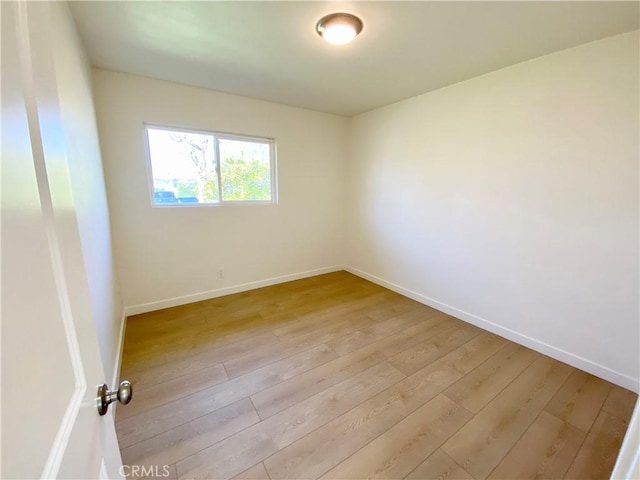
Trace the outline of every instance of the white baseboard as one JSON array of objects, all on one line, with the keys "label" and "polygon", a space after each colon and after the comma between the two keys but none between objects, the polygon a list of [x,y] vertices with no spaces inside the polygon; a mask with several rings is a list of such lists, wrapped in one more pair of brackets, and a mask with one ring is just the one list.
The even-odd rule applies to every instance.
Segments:
[{"label": "white baseboard", "polygon": [[123,311],[121,320],[116,360],[115,362],[112,380],[111,384],[112,388],[116,388],[120,381],[121,362],[123,354],[124,340],[126,328],[126,315],[124,311]]},{"label": "white baseboard", "polygon": [[491,332],[582,370],[638,393],[640,389],[640,384],[639,380],[584,358],[530,337],[477,316],[400,286],[368,273],[346,265],[343,270],[389,289],[395,292]]},{"label": "white baseboard", "polygon": [[186,295],[163,300],[125,307],[125,317],[129,316],[177,306],[246,291],[290,281],[297,280],[314,276],[344,270],[343,264],[334,266],[317,269],[275,277],[252,282],[199,293]]}]

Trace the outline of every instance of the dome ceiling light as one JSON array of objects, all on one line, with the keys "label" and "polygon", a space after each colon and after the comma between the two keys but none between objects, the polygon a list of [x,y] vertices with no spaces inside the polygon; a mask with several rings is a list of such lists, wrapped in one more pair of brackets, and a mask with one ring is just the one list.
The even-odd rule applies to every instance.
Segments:
[{"label": "dome ceiling light", "polygon": [[352,41],[363,29],[363,22],[357,17],[351,14],[345,13],[334,13],[325,16],[319,20],[316,26],[316,30],[321,37],[326,41],[334,45],[343,45]]}]

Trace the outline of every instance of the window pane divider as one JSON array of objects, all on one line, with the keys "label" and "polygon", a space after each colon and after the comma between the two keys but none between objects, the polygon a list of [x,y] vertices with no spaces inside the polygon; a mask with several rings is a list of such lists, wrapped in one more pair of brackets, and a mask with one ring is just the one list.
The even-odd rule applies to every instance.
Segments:
[{"label": "window pane divider", "polygon": [[219,141],[219,137],[216,135],[214,135],[214,157],[216,165],[216,173],[218,189],[218,201],[221,205],[223,203],[222,188],[220,157]]}]

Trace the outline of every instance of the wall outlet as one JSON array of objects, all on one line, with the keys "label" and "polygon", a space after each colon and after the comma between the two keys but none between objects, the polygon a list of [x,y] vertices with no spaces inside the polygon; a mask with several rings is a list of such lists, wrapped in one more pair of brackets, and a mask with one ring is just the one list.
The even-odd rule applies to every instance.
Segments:
[{"label": "wall outlet", "polygon": [[220,279],[224,278],[224,267],[218,267],[217,272],[217,277]]}]

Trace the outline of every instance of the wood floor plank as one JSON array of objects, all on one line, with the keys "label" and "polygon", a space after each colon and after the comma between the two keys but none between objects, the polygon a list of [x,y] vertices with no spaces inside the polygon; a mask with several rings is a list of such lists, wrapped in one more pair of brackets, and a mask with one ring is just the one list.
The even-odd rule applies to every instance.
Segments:
[{"label": "wood floor plank", "polygon": [[444,394],[473,413],[477,413],[541,355],[525,347],[512,343],[496,353],[488,360],[447,389]]},{"label": "wood floor plank", "polygon": [[456,370],[439,362],[430,365],[314,431],[268,458],[264,463],[272,479],[298,479],[317,478],[344,460],[381,434],[425,404],[462,375]]},{"label": "wood floor plank", "polygon": [[[335,339],[342,338],[352,331],[362,327],[366,322],[351,324],[332,323],[325,327],[321,327],[303,335],[295,337],[290,340],[284,340],[278,343],[267,344],[245,355],[233,359],[224,363],[226,370],[231,378],[235,377],[259,367],[265,364],[291,355],[307,349],[315,345],[324,344],[331,345]],[[397,322],[403,322],[406,320],[401,320]]]},{"label": "wood floor plank", "polygon": [[401,380],[406,377],[387,363],[380,363],[298,404],[234,435],[177,463],[178,478],[230,478],[261,461],[305,435]]},{"label": "wood floor plank", "polygon": [[[280,331],[286,329],[287,333],[281,333],[277,336],[282,340],[307,338],[311,335],[320,335],[328,333],[332,334],[332,338],[324,337],[327,342],[344,337],[357,331],[368,327],[376,323],[376,320],[396,317],[416,310],[420,308],[415,301],[398,301],[397,299],[392,302],[387,301],[367,305],[350,311],[327,317],[324,313],[320,316],[316,315],[310,315],[315,321],[310,325],[304,325],[298,328],[294,325],[283,327]],[[364,304],[364,300],[359,300],[358,304]],[[439,313],[434,311],[434,316]]]},{"label": "wood floor plank", "polygon": [[[126,363],[153,365],[154,361],[159,360],[152,354],[160,352],[168,354],[173,358],[189,355],[203,345],[215,347],[237,342],[258,334],[268,332],[272,329],[264,323],[261,313],[257,312],[237,319],[222,321],[209,317],[209,312],[195,313],[192,318],[182,318],[181,324],[175,325],[171,322],[161,319],[155,319],[158,323],[163,324],[162,330],[158,330],[157,325],[141,327],[136,324],[149,322],[135,322],[128,319],[127,326],[127,335],[135,339],[135,348],[127,345],[124,350]],[[166,345],[171,345],[171,350],[167,352]]]},{"label": "wood floor plank", "polygon": [[[147,319],[143,322],[127,320],[127,335],[135,339],[135,348],[125,346],[125,359],[136,364],[144,364],[148,362],[150,367],[158,358],[152,354],[159,352],[170,355],[174,360],[187,356],[205,346],[217,347],[237,342],[262,333],[270,332],[275,325],[272,323],[268,325],[264,320],[262,312],[257,311],[247,314],[238,316],[230,313],[222,316],[209,310],[195,312],[186,317],[179,317],[181,320],[179,324],[165,318],[155,319],[154,325],[148,325],[152,319]],[[293,313],[290,318],[281,318],[280,323],[296,322]],[[170,350],[165,349],[168,345],[172,346]]]},{"label": "wood floor plank", "polygon": [[248,338],[248,339],[211,349],[206,349],[180,360],[171,360],[153,367],[123,367],[121,375],[126,377],[139,389],[145,388],[168,381],[181,376],[188,372],[194,372],[248,353],[267,344],[273,344],[280,341],[271,332]]},{"label": "wood floor plank", "polygon": [[440,334],[450,330],[457,326],[462,324],[462,322],[445,314],[440,314],[429,318],[422,321],[417,324],[383,338],[362,348],[372,348],[380,352],[388,359],[416,345]]},{"label": "wood floor plank", "polygon": [[136,401],[117,409],[116,416],[118,421],[123,420],[157,406],[162,405],[223,382],[229,379],[222,364],[217,364],[176,378],[163,383],[140,389],[136,388],[135,393],[135,397]]},{"label": "wood floor plank", "polygon": [[328,335],[316,336],[309,339],[305,339],[275,343],[267,343],[242,356],[225,361],[224,365],[230,378],[234,378],[250,372],[263,366],[288,357],[304,352],[312,347],[326,343],[324,340],[335,338],[333,334],[326,334]]},{"label": "wood floor plank", "polygon": [[347,354],[342,357],[290,380],[266,389],[252,395],[252,399],[261,417],[266,418],[293,405],[298,402],[311,396],[325,388],[333,385],[358,372],[387,359],[400,352],[428,338],[462,323],[445,315],[432,317],[402,331]]},{"label": "wood floor plank", "polygon": [[446,355],[442,359],[443,363],[450,365],[461,373],[466,374],[488,359],[507,344],[507,340],[498,336],[488,332],[484,332]]},{"label": "wood floor plank", "polygon": [[369,309],[367,316],[372,320],[378,321],[419,310],[424,314],[424,318],[429,318],[433,316],[443,314],[441,312],[402,295],[392,292],[394,294],[387,303],[384,308],[375,308]]},{"label": "wood floor plank", "polygon": [[546,408],[548,412],[587,433],[593,424],[611,390],[611,384],[585,372],[574,370],[563,386],[554,397]]},{"label": "wood floor plank", "polygon": [[638,399],[638,395],[628,390],[618,386],[613,386],[603,406],[603,410],[623,420],[629,420],[632,414]]},{"label": "wood floor plank", "polygon": [[185,423],[220,408],[231,404],[242,398],[247,397],[254,393],[313,368],[317,365],[321,365],[338,356],[324,344],[309,350],[254,371],[248,374],[200,391],[188,396],[154,408],[150,408],[135,416],[116,422],[118,436],[121,448],[125,448],[133,444]]},{"label": "wood floor plank", "polygon": [[233,480],[271,480],[262,462],[257,464],[234,477],[233,476]]},{"label": "wood floor plank", "polygon": [[426,312],[419,309],[414,309],[396,316],[375,322],[371,325],[356,331],[349,335],[333,340],[327,344],[340,355],[346,355],[346,354],[366,346],[404,329],[426,320],[436,315],[432,312]]},{"label": "wood floor plank", "polygon": [[545,411],[543,411],[521,438],[499,464],[488,478],[498,480],[527,479],[544,479],[553,480],[564,477],[579,449],[585,437],[585,433],[577,428]]},{"label": "wood floor plank", "polygon": [[374,348],[369,348],[357,351],[345,356],[337,358],[318,367],[254,394],[251,398],[262,419],[267,418],[340,382],[385,360],[385,356]]},{"label": "wood floor plank", "polygon": [[166,361],[171,356],[191,355],[202,346],[214,347],[242,340],[287,324],[295,325],[302,316],[332,309],[356,308],[361,302],[366,302],[369,295],[386,292],[387,296],[393,293],[375,285],[341,278],[339,271],[315,282],[303,280],[232,295],[135,316],[128,319],[126,335],[130,342],[125,342],[123,364],[133,360],[138,364],[144,361],[158,361],[158,356],[152,353],[161,353],[160,360]]},{"label": "wood floor plank", "polygon": [[309,315],[314,321],[310,321],[305,325],[292,325],[287,329],[288,333],[277,335],[281,341],[288,341],[315,334],[316,335],[326,332],[338,331],[336,338],[341,335],[350,333],[370,322],[370,318],[364,312],[359,314],[354,313],[350,314],[346,313],[334,314],[328,315],[324,314],[313,319],[314,315]]},{"label": "wood floor plank", "polygon": [[416,468],[448,438],[471,418],[472,414],[443,395],[439,395],[420,408],[322,476],[323,479],[335,479],[384,478],[392,479],[403,478]]},{"label": "wood floor plank", "polygon": [[[279,302],[276,307],[265,310],[261,308],[261,315],[272,327],[272,331],[279,337],[293,336],[306,333],[303,329],[308,326],[312,327],[326,320],[343,316],[349,313],[370,305],[374,305],[392,297],[389,292],[383,289],[365,288],[358,288],[347,292],[339,290],[316,292],[314,297],[307,296],[308,292],[301,298],[303,302],[293,306],[288,302]],[[293,316],[294,322],[285,321]],[[297,333],[300,328],[302,332]]]},{"label": "wood floor plank", "polygon": [[428,458],[407,476],[405,478],[409,480],[425,480],[429,479],[450,480],[474,480],[473,477],[440,449],[438,449]]},{"label": "wood floor plank", "polygon": [[469,341],[483,332],[473,325],[462,323],[453,328],[429,339],[389,359],[389,362],[405,374],[410,375],[429,364]]},{"label": "wood floor plank", "polygon": [[155,466],[175,463],[251,425],[258,423],[260,419],[250,401],[245,398],[233,404],[215,411],[184,424],[123,449],[121,451],[123,462],[129,465]]},{"label": "wood floor plank", "polygon": [[374,294],[365,296],[356,302],[351,302],[345,305],[341,303],[321,311],[314,311],[303,316],[297,319],[296,322],[275,328],[271,331],[281,339],[288,339],[309,333],[325,322],[335,319],[344,319],[364,317],[370,318],[367,315],[370,311],[382,308],[390,312],[395,302],[389,302],[389,299],[393,298],[392,292],[382,291]]},{"label": "wood floor plank", "polygon": [[131,340],[124,345],[124,363],[134,360],[158,360],[152,353],[175,355],[189,354],[203,344],[214,347],[233,342],[286,325],[295,325],[306,315],[311,317],[321,311],[353,309],[368,301],[369,296],[380,294],[393,298],[400,296],[376,285],[340,278],[341,273],[327,275],[323,280],[311,282],[304,280],[236,294],[140,315],[129,317],[127,324],[127,338]]},{"label": "wood floor plank", "polygon": [[487,477],[531,424],[563,384],[572,371],[571,367],[546,357],[540,357],[531,365],[468,423],[442,446],[443,451],[450,456],[477,479],[483,479]]},{"label": "wood floor plank", "polygon": [[[222,309],[215,306],[208,308],[203,307],[186,313],[169,315],[162,312],[171,312],[176,309],[169,309],[159,312],[154,312],[144,319],[131,317],[127,323],[127,337],[132,340],[124,345],[124,362],[131,360],[158,360],[151,355],[152,350],[171,355],[188,354],[199,346],[205,344],[213,347],[239,340],[288,324],[296,324],[302,315],[334,308],[346,308],[341,302],[348,296],[353,297],[347,304],[351,303],[355,306],[366,300],[371,290],[360,288],[356,291],[329,290],[322,296],[323,287],[299,293],[289,293],[280,297],[272,295],[276,298],[249,298],[251,308],[243,309],[240,300],[244,297],[251,297],[251,292],[229,296],[234,299],[229,305]],[[213,299],[204,303],[219,303],[218,299]],[[293,286],[287,286],[286,290],[294,290]],[[385,290],[377,287],[378,292]]]},{"label": "wood floor plank", "polygon": [[294,301],[288,300],[286,295],[269,308],[265,309],[263,303],[256,300],[255,304],[261,307],[260,312],[263,318],[276,329],[286,325],[291,325],[289,319],[293,318],[296,324],[300,321],[309,320],[308,316],[329,314],[332,312],[343,313],[357,307],[370,296],[382,293],[389,296],[389,291],[375,285],[365,285],[361,283],[351,284],[340,284],[337,288],[330,288],[323,286],[310,287],[297,296]]},{"label": "wood floor plank", "polygon": [[609,479],[628,425],[628,421],[619,418],[603,410],[598,416],[577,455],[565,477],[573,479]]},{"label": "wood floor plank", "polygon": [[[355,312],[351,311],[339,315],[334,312],[337,317],[329,321],[322,322],[323,314],[320,318],[316,318],[314,324],[303,331],[294,328],[295,324],[287,326],[287,332],[294,332],[291,336],[285,334],[279,328],[281,343],[267,344],[244,355],[224,363],[230,377],[235,377],[263,365],[267,362],[276,360],[321,343],[329,344],[338,339],[344,338],[350,333],[366,327],[371,323],[371,318],[375,317],[374,312],[380,316],[380,310],[390,312],[406,312],[415,311],[420,305],[413,301],[396,301],[389,306],[374,309],[366,314],[359,312],[366,303],[366,297],[350,303]],[[411,320],[400,313],[398,320],[391,320],[402,325]]]}]

